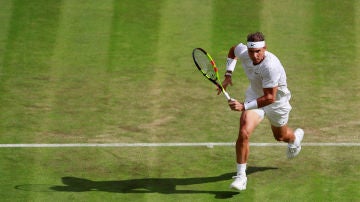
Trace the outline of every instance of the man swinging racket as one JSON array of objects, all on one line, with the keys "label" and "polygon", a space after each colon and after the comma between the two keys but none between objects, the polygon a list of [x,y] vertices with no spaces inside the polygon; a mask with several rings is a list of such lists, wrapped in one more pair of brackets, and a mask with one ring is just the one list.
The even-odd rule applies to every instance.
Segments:
[{"label": "man swinging racket", "polygon": [[222,84],[225,89],[228,85],[232,85],[232,76],[237,60],[240,60],[246,75],[249,80],[250,84],[245,94],[245,102],[243,103],[236,100],[230,100],[229,103],[230,108],[235,111],[241,111],[239,134],[236,143],[237,176],[232,177],[236,179],[229,187],[239,190],[245,190],[247,182],[246,169],[249,153],[249,139],[252,133],[265,116],[269,119],[273,134],[276,140],[288,143],[287,154],[287,158],[292,158],[298,155],[301,149],[301,142],[305,132],[299,128],[294,131],[287,126],[289,115],[292,108],[289,102],[291,95],[287,87],[286,74],[282,65],[277,57],[273,54],[267,51],[264,36],[261,32],[256,32],[248,35],[246,45],[241,43],[230,48],[227,60],[225,78]]}]

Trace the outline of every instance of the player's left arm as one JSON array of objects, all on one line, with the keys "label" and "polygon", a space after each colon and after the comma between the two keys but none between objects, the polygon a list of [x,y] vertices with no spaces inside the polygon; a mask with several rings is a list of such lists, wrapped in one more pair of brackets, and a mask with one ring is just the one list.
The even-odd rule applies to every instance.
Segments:
[{"label": "player's left arm", "polygon": [[257,101],[258,108],[264,107],[273,103],[276,101],[276,97],[278,89],[277,85],[276,87],[270,88],[263,88],[264,95],[258,98]]},{"label": "player's left arm", "polygon": [[[276,96],[278,88],[277,85],[276,87],[270,88],[263,88],[264,95],[260,97],[255,100],[253,100],[254,104],[256,104],[256,107],[252,107],[249,109],[260,108],[261,108],[271,104],[275,102],[276,100]],[[245,103],[238,102],[237,100],[230,100],[229,103],[230,108],[235,111],[245,111],[247,107],[245,107]],[[247,104],[252,103],[250,102]],[[249,104],[251,105],[253,104]]]},{"label": "player's left arm", "polygon": [[259,97],[257,100],[257,107],[259,108],[264,107],[273,103],[276,101],[276,97],[278,89],[278,82],[280,78],[281,73],[279,71],[280,68],[275,65],[269,67],[262,72],[262,78],[263,92],[263,96]]}]

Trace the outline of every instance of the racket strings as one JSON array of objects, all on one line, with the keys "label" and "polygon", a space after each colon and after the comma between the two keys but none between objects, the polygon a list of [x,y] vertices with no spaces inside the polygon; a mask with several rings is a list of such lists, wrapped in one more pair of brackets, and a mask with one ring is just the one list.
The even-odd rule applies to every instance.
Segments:
[{"label": "racket strings", "polygon": [[211,61],[203,52],[199,51],[196,51],[194,55],[196,62],[199,66],[200,67],[202,72],[208,77],[214,80],[216,80],[217,79],[216,72],[215,73],[212,63],[211,65]]}]

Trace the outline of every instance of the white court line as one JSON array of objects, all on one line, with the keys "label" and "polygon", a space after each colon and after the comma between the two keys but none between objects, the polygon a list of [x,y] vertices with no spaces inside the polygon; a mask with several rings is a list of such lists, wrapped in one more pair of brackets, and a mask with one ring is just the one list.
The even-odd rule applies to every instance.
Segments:
[{"label": "white court line", "polygon": [[[47,148],[68,147],[189,147],[204,146],[208,147],[221,146],[234,146],[236,143],[216,142],[206,142],[202,143],[81,143],[59,144],[0,144],[0,148]],[[343,146],[341,147],[348,146],[360,146],[360,143],[302,143],[302,146]],[[250,146],[259,147],[287,146],[287,143],[250,143]]]}]

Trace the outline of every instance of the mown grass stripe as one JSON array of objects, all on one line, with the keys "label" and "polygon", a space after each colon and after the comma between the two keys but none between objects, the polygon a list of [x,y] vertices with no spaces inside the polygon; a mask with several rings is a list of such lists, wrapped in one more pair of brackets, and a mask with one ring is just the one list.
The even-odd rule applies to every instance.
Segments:
[{"label": "mown grass stripe", "polygon": [[[263,5],[267,3],[267,1],[262,1],[243,0],[239,1],[213,1],[213,10],[214,16],[212,22],[213,28],[211,42],[212,40],[212,48],[211,52],[213,52],[214,59],[219,58],[218,62],[218,66],[221,67],[221,72],[225,72],[225,61],[228,51],[230,47],[237,44],[241,42],[244,43],[246,40],[246,36],[251,32],[259,31],[263,19],[261,17],[260,13],[262,9]],[[236,75],[239,75],[241,71],[241,64],[237,65]],[[243,79],[245,82],[246,80],[244,77]],[[237,80],[240,78],[236,78]],[[237,85],[239,85],[240,81]]]},{"label": "mown grass stripe", "polygon": [[0,22],[1,26],[0,33],[0,82],[1,80],[3,64],[3,61],[4,53],[6,50],[6,43],[9,33],[10,21],[12,12],[12,2],[14,1],[9,0],[7,1],[3,1],[1,2],[0,13]]},{"label": "mown grass stripe", "polygon": [[[359,56],[360,54],[360,14],[360,1],[355,1],[355,7],[354,5],[355,14],[354,18],[355,24],[354,33],[358,33],[354,36],[356,36],[356,48],[357,54],[354,55]],[[353,92],[357,92],[356,96],[358,101],[360,98],[360,83],[359,79],[356,80],[358,81],[355,85],[355,91]],[[354,78],[360,78],[360,69],[358,68],[353,68],[353,70],[355,70]],[[355,57],[356,59],[356,63],[354,64],[359,64],[360,62],[360,57]],[[360,102],[356,102],[358,107],[356,108],[359,108],[360,106]],[[360,120],[360,117],[359,118]]]},{"label": "mown grass stripe", "polygon": [[[158,126],[166,124],[174,120],[174,113],[167,110],[172,109],[166,105],[176,98],[172,96],[180,97],[181,93],[185,93],[189,91],[182,92],[178,89],[186,88],[183,86],[190,85],[182,81],[188,78],[187,73],[196,71],[193,63],[185,66],[183,61],[192,61],[191,55],[192,49],[198,46],[205,47],[209,47],[211,43],[211,36],[212,4],[208,1],[196,1],[186,0],[184,1],[165,1],[161,8],[161,17],[159,23],[158,42],[156,48],[155,64],[153,77],[149,84],[149,94],[151,97],[150,103],[152,107],[150,112],[153,119],[152,126],[148,129],[154,134],[150,136],[150,141],[157,141],[158,135]],[[201,79],[200,73],[199,78]]]},{"label": "mown grass stripe", "polygon": [[50,61],[52,66],[51,77],[51,88],[49,93],[52,93],[51,106],[51,113],[46,124],[48,128],[44,133],[45,137],[60,138],[74,135],[78,138],[87,138],[102,132],[104,122],[102,121],[102,117],[108,112],[106,99],[108,91],[107,80],[107,76],[108,53],[110,41],[110,34],[113,11],[113,2],[109,0],[90,3],[86,1],[76,1],[76,2],[64,0],[62,4],[62,9],[54,53]]},{"label": "mown grass stripe", "polygon": [[153,77],[154,72],[156,68],[156,49],[158,42],[159,23],[162,1],[153,1],[141,0],[137,1],[127,0],[115,0],[113,3],[114,12],[112,16],[109,46],[108,54],[109,60],[106,68],[108,73],[106,80],[108,93],[106,97],[108,113],[102,116],[106,126],[102,134],[96,137],[96,141],[108,141],[111,139],[115,141],[127,141],[135,138],[144,141],[149,137],[146,133],[153,128],[147,126],[153,121],[152,112],[152,102],[153,96],[149,93]]},{"label": "mown grass stripe", "polygon": [[1,108],[0,123],[0,131],[4,134],[16,132],[17,136],[3,136],[2,138],[9,140],[20,139],[27,141],[34,138],[34,133],[38,133],[48,112],[48,92],[50,80],[49,72],[51,68],[48,61],[54,48],[60,10],[59,7],[62,1],[48,1],[41,0],[24,2],[22,1],[13,1],[11,8],[11,17],[7,25],[8,34],[6,41],[5,49],[2,55],[3,61],[1,70],[0,95]]}]

